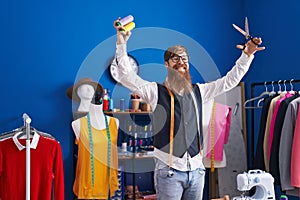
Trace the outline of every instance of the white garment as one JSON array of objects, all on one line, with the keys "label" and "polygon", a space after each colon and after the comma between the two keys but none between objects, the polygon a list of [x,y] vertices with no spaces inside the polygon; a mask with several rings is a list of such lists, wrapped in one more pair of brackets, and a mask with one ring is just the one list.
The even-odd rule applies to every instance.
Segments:
[{"label": "white garment", "polygon": [[[34,133],[33,137],[30,144],[30,148],[32,149],[36,149],[39,141],[40,135],[36,133]],[[22,135],[22,132],[15,134],[12,139],[13,139],[14,142],[16,146],[19,150],[20,151],[26,148],[26,147],[19,142],[18,137],[21,133]]]}]

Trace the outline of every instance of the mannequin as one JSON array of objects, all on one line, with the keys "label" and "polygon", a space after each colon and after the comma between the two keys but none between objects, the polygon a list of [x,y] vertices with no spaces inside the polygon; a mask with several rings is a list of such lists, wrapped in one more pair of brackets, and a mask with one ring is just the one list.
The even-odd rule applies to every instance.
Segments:
[{"label": "mannequin", "polygon": [[103,104],[97,105],[90,102],[87,116],[82,117],[77,119],[72,122],[72,127],[76,137],[76,143],[78,146],[78,155],[75,180],[73,187],[73,191],[78,199],[108,199],[109,194],[111,198],[119,187],[118,176],[118,151],[117,144],[119,120],[113,117],[108,116],[103,113]]},{"label": "mannequin", "polygon": [[[97,105],[90,103],[89,104],[89,108],[88,108],[90,116],[91,122],[91,126],[99,130],[104,129],[105,129],[106,126],[105,121],[103,110],[103,104]],[[78,119],[73,121],[72,123],[72,127],[75,134],[77,140],[79,139],[80,131],[80,118]],[[117,126],[117,129],[119,126],[119,120],[116,118],[114,118],[116,122]],[[110,118],[113,118],[109,116],[107,116],[108,123],[110,122]]]},{"label": "mannequin", "polygon": [[80,98],[80,103],[78,108],[78,112],[88,112],[89,110],[90,105],[92,100],[95,93],[95,90],[93,86],[89,84],[84,84],[80,86],[79,86],[77,90],[78,97]]},{"label": "mannequin", "polygon": [[84,115],[89,111],[89,107],[91,103],[95,103],[95,104],[99,103],[99,101],[103,93],[103,88],[101,84],[97,82],[96,82],[90,78],[81,78],[72,86],[67,89],[66,94],[72,101],[77,102],[79,103],[79,107],[77,109],[76,116],[77,114],[79,115],[74,118],[76,119],[83,116]]}]

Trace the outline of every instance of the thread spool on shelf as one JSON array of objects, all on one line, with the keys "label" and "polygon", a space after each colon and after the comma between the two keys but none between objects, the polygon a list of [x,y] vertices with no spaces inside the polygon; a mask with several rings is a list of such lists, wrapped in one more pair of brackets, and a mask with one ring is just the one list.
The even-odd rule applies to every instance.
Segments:
[{"label": "thread spool on shelf", "polygon": [[122,98],[120,100],[120,111],[123,112],[125,111],[125,100],[126,99]]},{"label": "thread spool on shelf", "polygon": [[280,198],[280,200],[288,200],[288,197],[285,195],[281,195]]}]

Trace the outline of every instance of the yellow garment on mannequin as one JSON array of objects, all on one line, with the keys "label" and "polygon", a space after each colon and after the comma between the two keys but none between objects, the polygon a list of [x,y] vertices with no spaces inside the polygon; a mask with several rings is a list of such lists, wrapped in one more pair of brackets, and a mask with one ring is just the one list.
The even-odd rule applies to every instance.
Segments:
[{"label": "yellow garment on mannequin", "polygon": [[73,189],[74,194],[76,195],[78,199],[108,199],[109,189],[111,198],[114,194],[114,193],[118,188],[118,156],[117,143],[118,129],[114,118],[110,117],[109,123],[109,127],[111,142],[111,149],[110,174],[108,178],[108,168],[107,164],[108,150],[108,139],[106,129],[98,130],[91,126],[92,132],[92,140],[94,163],[94,187],[92,184],[92,170],[90,148],[90,144],[88,126],[87,118],[83,116],[80,120],[80,137],[76,142],[78,145],[78,156],[75,180],[74,182]]}]

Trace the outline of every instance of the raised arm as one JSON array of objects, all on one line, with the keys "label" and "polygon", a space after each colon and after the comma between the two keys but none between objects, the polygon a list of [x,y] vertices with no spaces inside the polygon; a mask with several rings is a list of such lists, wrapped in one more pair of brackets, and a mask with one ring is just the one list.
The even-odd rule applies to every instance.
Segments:
[{"label": "raised arm", "polygon": [[255,52],[260,51],[265,49],[265,47],[260,47],[258,46],[262,44],[262,40],[263,39],[255,37],[257,38],[253,38],[254,43],[250,40],[245,44],[246,46],[242,52],[242,54],[238,60],[235,63],[234,67],[224,76],[214,81],[207,83],[201,84],[197,83],[202,92],[201,94],[203,99],[203,102],[206,102],[217,96],[222,94],[230,90],[236,86],[237,86],[248,70],[251,64],[254,57]]},{"label": "raised arm", "polygon": [[149,103],[150,103],[152,109],[155,109],[157,101],[157,85],[155,82],[151,82],[144,80],[134,72],[132,68],[128,57],[127,50],[127,42],[131,35],[131,31],[121,31],[122,26],[121,25],[117,26],[116,23],[121,19],[119,18],[118,20],[114,21],[114,26],[116,30],[117,34],[116,51],[116,57],[117,67],[118,65],[117,71],[119,79],[120,84],[121,84],[126,87],[133,92],[137,94],[144,100]]}]

